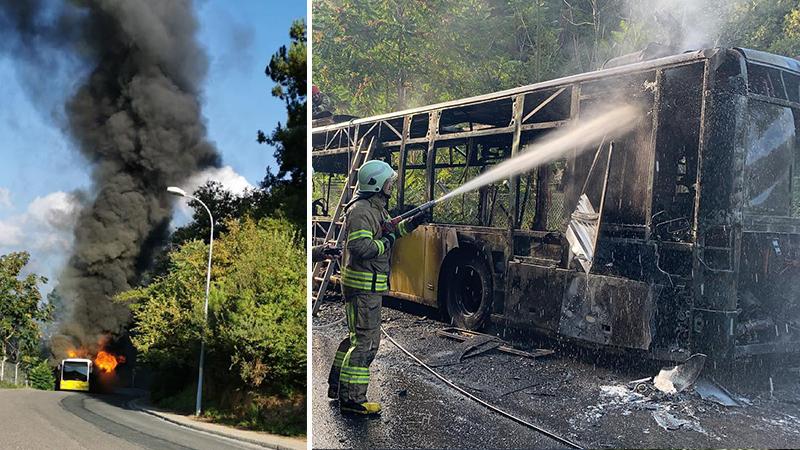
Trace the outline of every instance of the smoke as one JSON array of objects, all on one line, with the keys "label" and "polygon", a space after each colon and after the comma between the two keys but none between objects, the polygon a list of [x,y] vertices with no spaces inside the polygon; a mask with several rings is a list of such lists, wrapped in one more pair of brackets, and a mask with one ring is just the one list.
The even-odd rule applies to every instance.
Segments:
[{"label": "smoke", "polygon": [[[67,306],[67,317],[61,321],[60,334],[52,342],[55,356],[61,357],[69,346],[95,347],[104,334],[121,332],[128,319],[127,308],[111,302],[114,295],[133,286],[142,270],[149,264],[148,257],[165,238],[171,213],[171,203],[165,192],[167,185],[179,185],[201,170],[219,165],[218,155],[206,138],[206,129],[201,116],[199,93],[207,68],[207,58],[195,39],[198,25],[191,0],[75,0],[70,2],[50,0],[0,0],[0,37],[5,43],[0,48],[10,52],[40,73],[63,70],[55,61],[78,61],[88,69],[65,103],[63,125],[88,163],[92,165],[93,197],[77,218],[72,255],[59,280],[58,290]],[[29,84],[31,97],[41,96],[43,90]]]},{"label": "smoke", "polygon": [[656,42],[673,47],[678,52],[710,47],[719,46],[726,20],[730,15],[735,2],[728,0],[627,0],[626,5],[629,10],[631,22],[638,25],[644,41],[649,42]]}]

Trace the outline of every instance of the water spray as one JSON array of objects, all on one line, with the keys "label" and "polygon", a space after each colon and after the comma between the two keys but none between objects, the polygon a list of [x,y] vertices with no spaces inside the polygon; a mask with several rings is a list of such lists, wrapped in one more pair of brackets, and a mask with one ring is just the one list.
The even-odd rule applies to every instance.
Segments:
[{"label": "water spray", "polygon": [[422,214],[429,210],[436,204],[458,195],[464,194],[500,180],[508,179],[564,157],[569,151],[575,151],[577,155],[587,150],[603,139],[612,139],[623,135],[635,128],[641,109],[630,105],[623,105],[609,108],[592,114],[592,118],[552,133],[542,140],[527,145],[519,155],[506,160],[441,197],[427,202],[385,222],[384,229],[394,229],[402,220]]}]

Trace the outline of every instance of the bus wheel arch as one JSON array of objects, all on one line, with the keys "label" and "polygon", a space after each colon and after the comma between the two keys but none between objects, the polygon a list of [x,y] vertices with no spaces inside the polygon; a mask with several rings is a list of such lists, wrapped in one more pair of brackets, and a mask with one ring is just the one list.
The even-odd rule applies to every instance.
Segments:
[{"label": "bus wheel arch", "polygon": [[441,288],[438,297],[439,308],[445,321],[461,328],[477,330],[484,326],[488,320],[492,309],[494,283],[491,260],[487,255],[472,242],[461,242],[459,246],[448,253],[443,262],[439,277]]}]

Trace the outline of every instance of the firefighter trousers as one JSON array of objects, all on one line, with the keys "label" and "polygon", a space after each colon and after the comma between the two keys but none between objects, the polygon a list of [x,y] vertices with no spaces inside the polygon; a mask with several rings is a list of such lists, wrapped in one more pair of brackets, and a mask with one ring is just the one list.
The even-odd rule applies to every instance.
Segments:
[{"label": "firefighter trousers", "polygon": [[367,292],[347,293],[345,290],[348,336],[339,344],[330,372],[328,382],[332,390],[338,389],[339,400],[343,402],[363,403],[367,401],[366,397],[369,380],[369,367],[377,353],[381,335],[381,310],[382,294]]}]

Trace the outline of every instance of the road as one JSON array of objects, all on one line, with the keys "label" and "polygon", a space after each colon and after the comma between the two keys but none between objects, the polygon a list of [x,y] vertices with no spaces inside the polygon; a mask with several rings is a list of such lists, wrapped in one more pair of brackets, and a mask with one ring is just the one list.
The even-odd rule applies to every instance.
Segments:
[{"label": "road", "polygon": [[[382,403],[384,411],[379,418],[370,419],[342,416],[338,410],[338,402],[326,399],[327,372],[339,341],[346,335],[346,328],[342,325],[313,332],[313,361],[312,425],[314,448],[444,448],[558,448],[563,446],[539,433],[499,417],[457,393],[444,388],[439,380],[415,366],[406,356],[386,340],[382,340],[377,360],[372,366],[368,398]],[[384,327],[391,333],[397,333],[404,342],[412,338],[419,343],[428,336],[426,323],[417,323],[417,318],[384,307]],[[320,313],[323,322],[336,317],[335,306],[325,305]],[[418,335],[401,333],[400,328],[411,330],[410,325],[417,325]]]},{"label": "road", "polygon": [[32,390],[28,389],[0,389],[0,448],[7,449],[134,449],[236,449],[256,447],[178,426],[131,408],[127,404],[133,398],[122,395],[106,395]]},{"label": "road", "polygon": [[[457,362],[448,359],[461,344],[436,336],[435,331],[448,325],[423,317],[434,312],[412,308],[401,302],[390,302],[395,307],[383,307],[383,327],[402,345],[429,364],[438,364],[437,371],[478,397],[586,448],[743,447],[776,448],[800,448],[800,387],[796,372],[785,371],[774,376],[774,397],[770,396],[765,377],[754,377],[756,386],[726,385],[748,399],[746,406],[729,408],[701,399],[694,391],[666,396],[655,389],[640,395],[627,387],[629,381],[655,375],[660,365],[567,346],[529,336],[506,336],[519,348],[527,350],[537,347],[556,349],[556,355],[531,359],[493,351]],[[336,401],[326,399],[327,373],[338,342],[347,333],[344,324],[313,330],[313,349],[313,444],[315,448],[417,447],[434,448],[555,448],[559,444],[517,423],[491,412],[446,386],[384,339],[372,368],[368,398],[383,403],[384,411],[380,419],[342,418]],[[325,303],[315,324],[331,323],[342,316],[341,304]],[[674,417],[681,426],[664,428],[658,422],[662,417]]]}]

